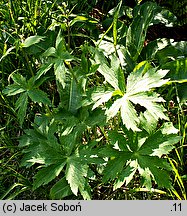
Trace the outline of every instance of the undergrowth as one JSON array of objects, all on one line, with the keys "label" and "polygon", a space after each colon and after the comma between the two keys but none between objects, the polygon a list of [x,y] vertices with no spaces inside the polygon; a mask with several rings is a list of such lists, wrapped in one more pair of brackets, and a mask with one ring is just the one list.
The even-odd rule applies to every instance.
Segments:
[{"label": "undergrowth", "polygon": [[154,2],[148,2],[137,1],[133,7],[120,1],[109,1],[108,8],[104,8],[100,1],[94,1],[88,6],[88,1],[47,1],[43,0],[7,1],[0,2],[0,53],[1,91],[0,99],[1,109],[0,132],[0,156],[1,172],[0,199],[157,199],[186,199],[187,176],[186,151],[186,115],[187,45],[186,41],[176,42],[168,39],[160,38],[150,42],[146,42],[146,34],[149,26],[159,23],[170,24],[177,24],[177,17],[169,10],[158,5]]}]

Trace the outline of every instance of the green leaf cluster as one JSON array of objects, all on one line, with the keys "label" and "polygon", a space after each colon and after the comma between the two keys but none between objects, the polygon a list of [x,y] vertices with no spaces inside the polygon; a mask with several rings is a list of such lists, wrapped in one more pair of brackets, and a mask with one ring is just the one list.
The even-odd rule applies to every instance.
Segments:
[{"label": "green leaf cluster", "polygon": [[14,83],[7,86],[3,91],[3,93],[9,96],[13,96],[19,94],[20,94],[15,104],[15,109],[17,112],[17,116],[20,123],[20,125],[22,125],[24,121],[24,119],[26,115],[27,107],[28,107],[29,99],[34,102],[36,103],[45,105],[50,106],[51,104],[51,102],[49,98],[48,97],[47,93],[46,93],[40,89],[36,81],[33,77],[31,78],[27,81],[26,78],[21,75],[21,74],[16,73],[11,76],[12,80],[13,78]]},{"label": "green leaf cluster", "polygon": [[166,123],[157,130],[152,130],[152,128],[148,126],[151,133],[149,133],[144,130],[140,132],[134,133],[132,130],[128,131],[125,128],[121,131],[113,131],[109,132],[109,145],[101,150],[101,154],[107,155],[111,158],[108,162],[106,167],[104,173],[103,181],[106,182],[110,180],[115,180],[114,189],[120,188],[123,184],[127,185],[132,179],[137,170],[142,178],[142,185],[150,190],[152,187],[152,180],[155,181],[159,188],[172,188],[171,180],[168,174],[172,169],[168,163],[167,164],[167,159],[162,157],[162,156],[167,154],[174,148],[174,144],[178,142],[182,138],[176,135],[178,131],[171,123]]},{"label": "green leaf cluster", "polygon": [[[170,20],[170,15],[160,9],[155,3],[149,2],[138,4],[134,9],[124,6],[120,0],[119,4],[108,14],[113,16],[110,27],[98,37],[84,36],[80,34],[73,34],[73,30],[78,26],[78,30],[85,32],[98,22],[94,19],[81,14],[77,15],[71,13],[74,8],[69,11],[66,4],[62,6],[57,5],[58,16],[56,16],[46,32],[45,36],[35,35],[26,37],[19,46],[19,51],[24,52],[25,60],[23,66],[27,65],[32,75],[14,71],[10,76],[13,82],[2,91],[4,95],[13,97],[15,101],[14,107],[20,126],[24,129],[24,133],[19,139],[19,146],[23,151],[22,165],[29,169],[33,166],[35,170],[32,187],[33,191],[42,186],[50,185],[50,199],[61,199],[74,195],[80,195],[86,200],[92,199],[93,183],[103,185],[112,182],[113,190],[133,182],[135,175],[140,177],[139,185],[150,191],[155,187],[169,190],[173,190],[171,174],[174,169],[168,161],[168,156],[176,146],[185,137],[178,136],[179,130],[170,120],[166,104],[167,100],[162,91],[172,90],[172,84],[176,85],[178,89],[181,103],[186,101],[186,42],[174,42],[164,39],[160,39],[150,42],[146,47],[144,44],[148,27],[154,23],[161,22],[165,19]],[[131,23],[128,25],[120,19],[126,13],[122,10],[128,10]],[[4,61],[13,47],[2,56],[1,61]],[[31,126],[24,126],[25,118],[29,120]],[[33,57],[34,64],[28,57]],[[32,117],[28,116],[32,110]],[[181,91],[185,93],[181,97]]]}]

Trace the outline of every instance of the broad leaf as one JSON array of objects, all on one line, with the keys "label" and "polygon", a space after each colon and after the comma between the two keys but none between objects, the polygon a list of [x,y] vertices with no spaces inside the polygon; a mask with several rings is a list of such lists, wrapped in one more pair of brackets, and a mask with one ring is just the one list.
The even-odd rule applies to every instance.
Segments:
[{"label": "broad leaf", "polygon": [[100,153],[111,158],[108,162],[103,174],[105,174],[103,178],[104,182],[116,179],[116,181],[114,185],[114,189],[121,187],[124,183],[128,184],[132,179],[134,174],[138,170],[140,174],[143,179],[143,184],[146,188],[150,189],[152,186],[152,179],[157,183],[159,187],[171,188],[170,171],[172,170],[169,163],[162,157],[170,152],[174,148],[174,144],[180,141],[181,137],[176,135],[178,131],[171,123],[165,123],[161,128],[154,132],[150,135],[144,132],[140,132],[134,133],[123,131],[123,133],[111,132],[109,134],[110,145],[104,148]]},{"label": "broad leaf", "polygon": [[46,93],[38,89],[33,89],[28,91],[28,95],[31,99],[33,101],[38,103],[42,103],[45,104],[50,105],[51,103]]},{"label": "broad leaf", "polygon": [[170,11],[162,7],[160,7],[160,10],[162,11],[160,11],[156,14],[152,23],[154,24],[158,24],[162,23],[166,26],[168,27],[172,27],[176,22],[177,21],[177,17]]},{"label": "broad leaf", "polygon": [[48,63],[43,65],[42,65],[38,71],[35,77],[35,80],[37,80],[43,75],[44,75],[52,68],[53,64],[54,63]]},{"label": "broad leaf", "polygon": [[65,40],[62,36],[61,30],[60,30],[57,36],[55,46],[57,56],[58,56],[62,55],[60,54],[66,51],[66,49]]},{"label": "broad leaf", "polygon": [[105,169],[103,173],[104,175],[102,180],[104,181],[102,182],[106,182],[110,180],[110,179],[114,179],[119,175],[117,174],[121,173],[124,167],[125,163],[125,158],[126,160],[130,159],[131,154],[127,153],[122,153],[118,152],[118,156],[114,159],[110,160],[107,164],[107,167]]},{"label": "broad leaf", "polygon": [[[66,177],[66,179],[70,185],[72,191],[76,196],[78,192],[79,189],[81,193],[81,194],[85,196],[84,190],[88,191],[86,189],[88,186],[87,181],[85,178],[87,175],[88,170],[88,166],[86,164],[82,163],[81,162],[78,158],[74,157],[71,157],[67,159]],[[91,198],[87,196],[89,194],[86,194],[86,198],[89,199]]]},{"label": "broad leaf", "polygon": [[108,66],[105,58],[103,54],[103,53],[96,49],[95,50],[95,64],[100,64],[99,68],[98,69],[99,72],[104,76],[106,81],[113,87],[116,89],[120,88],[118,86],[118,75],[116,70],[111,67]]},{"label": "broad leaf", "polygon": [[112,97],[113,93],[113,91],[105,91],[101,88],[97,88],[96,91],[93,92],[91,96],[92,99],[95,103],[92,108],[92,110],[93,110],[99,106],[106,102]]},{"label": "broad leaf", "polygon": [[[140,127],[147,131],[150,134],[156,129],[157,125],[157,119],[155,119],[151,113],[147,111],[143,112],[145,113],[141,113],[139,118],[140,120]],[[149,124],[146,123],[149,122]]]},{"label": "broad leaf", "polygon": [[[120,110],[123,123],[127,128],[135,131],[139,131],[139,125],[140,121],[136,110],[133,104],[138,104],[145,108],[157,121],[159,118],[168,120],[168,117],[164,113],[165,110],[162,105],[159,105],[160,102],[164,102],[163,98],[159,97],[159,95],[155,93],[151,92],[152,88],[159,87],[166,83],[168,79],[163,80],[162,78],[165,76],[168,71],[162,70],[157,71],[153,68],[147,69],[145,63],[140,63],[131,74],[127,77],[126,92],[124,95],[122,93],[118,94],[122,97],[114,101],[113,105],[108,109],[106,110],[106,114],[108,117],[108,119],[113,118],[118,112]],[[100,100],[102,99],[98,99],[98,101]]]},{"label": "broad leaf", "polygon": [[24,88],[28,87],[27,86],[27,82],[25,76],[24,78],[21,74],[17,74],[15,73],[10,77],[13,79],[14,83],[15,83],[23,87]]},{"label": "broad leaf", "polygon": [[[170,44],[170,43],[169,39],[161,38],[162,39],[153,40],[155,41],[150,41],[142,50],[141,54],[141,58],[148,60],[150,60],[154,59],[157,53],[158,52],[166,47]],[[164,56],[163,56],[164,58],[166,57]]]},{"label": "broad leaf", "polygon": [[184,59],[180,59],[172,61],[167,63],[162,66],[161,65],[162,69],[170,70],[168,74],[167,75],[170,79],[171,81],[176,82],[183,83],[187,83],[187,58],[182,58]]},{"label": "broad leaf", "polygon": [[133,13],[134,11],[134,16],[133,21],[129,28],[127,33],[126,44],[127,53],[132,60],[133,58],[133,61],[136,61],[141,52],[142,51],[146,35],[146,31],[152,20],[156,11],[157,5],[151,2],[148,2],[140,6],[135,7]]},{"label": "broad leaf", "polygon": [[119,176],[116,180],[114,184],[114,185],[113,189],[115,190],[119,188],[125,183],[127,186],[129,183],[133,178],[133,176],[134,176],[137,169],[137,165],[138,165],[136,161],[131,161],[120,173],[118,176]]},{"label": "broad leaf", "polygon": [[67,71],[68,71],[63,62],[61,59],[59,59],[55,61],[54,67],[54,71],[56,78],[57,81],[61,84],[64,89],[65,87],[66,75]]},{"label": "broad leaf", "polygon": [[34,190],[39,187],[39,186],[44,185],[48,183],[53,180],[53,179],[59,175],[63,168],[65,164],[65,162],[61,164],[54,164],[44,168],[40,169],[36,175],[35,174],[35,179],[33,184],[33,188]]},{"label": "broad leaf", "polygon": [[18,115],[18,119],[20,123],[20,125],[22,125],[24,121],[25,115],[26,117],[26,113],[28,102],[28,96],[27,92],[23,92],[25,93],[22,93],[16,102],[15,107],[16,110],[18,110],[17,117]]},{"label": "broad leaf", "polygon": [[[172,123],[168,122],[170,123],[165,123],[162,127],[153,134],[149,136],[142,146],[140,147],[139,152],[141,152],[141,154],[148,154],[148,155],[161,157],[162,155],[167,154],[175,147],[171,144],[173,144],[177,143],[180,139],[180,137],[176,135],[178,131],[177,129],[173,127]],[[157,137],[157,139],[154,138]],[[151,146],[150,144],[151,142]],[[154,149],[153,147],[154,145]]]},{"label": "broad leaf", "polygon": [[80,106],[81,96],[82,98],[81,94],[81,90],[78,82],[77,79],[76,79],[73,77],[72,76],[70,89],[69,102],[69,110],[72,114],[76,114],[79,106]]},{"label": "broad leaf", "polygon": [[60,199],[64,199],[63,198],[73,194],[71,189],[70,186],[64,176],[61,180],[60,180],[51,188],[50,193],[51,198],[55,200],[58,199],[56,200]]},{"label": "broad leaf", "polygon": [[64,161],[63,150],[56,137],[55,134],[57,131],[57,126],[54,122],[54,121],[49,118],[45,117],[35,120],[35,127],[34,129],[26,130],[25,132],[26,134],[21,138],[20,143],[20,147],[24,146],[28,147],[25,150],[25,154],[22,161],[22,165],[31,166],[29,165],[38,164],[42,164],[49,165],[57,163],[63,163]]},{"label": "broad leaf", "polygon": [[12,85],[8,85],[3,91],[3,93],[9,95],[7,96],[11,96],[22,93],[22,92],[27,91],[19,85],[17,84],[10,84]]}]

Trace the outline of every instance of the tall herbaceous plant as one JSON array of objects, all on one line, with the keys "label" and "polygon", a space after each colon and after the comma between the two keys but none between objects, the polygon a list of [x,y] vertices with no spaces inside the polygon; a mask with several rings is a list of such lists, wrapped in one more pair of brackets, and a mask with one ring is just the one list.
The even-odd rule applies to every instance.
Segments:
[{"label": "tall herbaceous plant", "polygon": [[[17,57],[16,68],[9,66],[12,71],[5,71],[4,67],[1,67],[2,73],[9,73],[8,79],[9,83],[3,90],[3,97],[11,96],[14,101],[14,110],[22,134],[19,138],[19,147],[22,151],[21,167],[34,170],[32,189],[50,186],[50,199],[61,199],[74,195],[89,199],[94,198],[95,189],[109,184],[113,191],[123,187],[132,187],[134,180],[138,181],[137,191],[157,192],[163,194],[169,194],[174,197],[186,199],[185,185],[177,169],[177,163],[184,164],[185,123],[186,119],[178,115],[186,104],[186,42],[175,42],[165,39],[158,39],[145,45],[147,31],[149,26],[162,21],[175,22],[175,18],[155,3],[149,2],[142,4],[138,3],[133,9],[119,1],[118,5],[112,9],[106,17],[100,11],[98,18],[90,8],[85,12],[77,12],[78,8],[85,8],[86,0],[82,5],[77,0],[73,7],[70,1],[60,1],[28,0],[21,5],[20,1],[5,3],[1,3],[1,14],[3,8],[10,7],[11,24],[6,21],[4,27],[1,25],[0,49],[7,43],[9,47],[4,51],[0,61],[2,65],[8,58]],[[168,106],[177,91],[178,119],[174,121],[171,118]],[[12,32],[8,32],[5,25],[12,25]],[[180,188],[178,193],[175,188],[175,184]],[[175,152],[176,156],[172,157],[171,152]],[[106,19],[102,27],[102,20]],[[124,20],[124,15],[128,21]],[[20,25],[18,29],[15,25]]]}]

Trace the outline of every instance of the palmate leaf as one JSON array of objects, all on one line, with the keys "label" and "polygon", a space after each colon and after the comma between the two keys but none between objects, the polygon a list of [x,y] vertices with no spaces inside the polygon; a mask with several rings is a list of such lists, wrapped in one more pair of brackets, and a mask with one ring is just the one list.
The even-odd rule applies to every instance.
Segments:
[{"label": "palmate leaf", "polygon": [[22,163],[20,163],[24,166],[31,166],[35,164],[44,164],[47,166],[52,165],[50,164],[55,164],[60,162],[63,163],[65,159],[61,150],[60,152],[60,146],[57,148],[51,147],[49,141],[46,141],[44,137],[42,141],[42,139],[36,139],[38,140],[31,143],[30,143],[26,150],[24,152],[25,154],[22,160]]},{"label": "palmate leaf", "polygon": [[[155,119],[155,120],[162,119],[168,120],[168,117],[164,113],[165,110],[162,105],[159,104],[160,102],[164,102],[164,99],[159,96],[159,94],[153,92],[152,89],[158,87],[159,87],[168,82],[168,79],[161,79],[166,75],[169,70],[156,70],[156,68],[151,68],[147,66],[147,62],[142,62],[137,65],[132,73],[128,76],[127,81],[126,87],[126,91],[124,94],[118,87],[118,90],[113,91],[113,94],[111,92],[107,92],[95,94],[93,93],[92,99],[95,103],[93,107],[94,109],[103,103],[103,102],[107,102],[111,97],[111,95],[115,96],[119,94],[120,98],[116,99],[110,108],[106,109],[106,114],[108,119],[113,118],[120,110],[123,123],[128,129],[132,129],[134,131],[139,131],[140,120],[134,105],[138,104],[145,108]],[[110,76],[110,72],[108,75]]]},{"label": "palmate leaf", "polygon": [[106,102],[112,97],[113,93],[112,89],[111,91],[104,91],[104,89],[102,88],[98,88],[94,91],[93,92],[91,96],[93,101],[95,101],[95,103],[92,108],[92,110],[93,110],[99,106]]},{"label": "palmate leaf", "polygon": [[123,153],[118,152],[117,158],[114,159],[109,161],[107,164],[107,166],[103,173],[104,175],[102,180],[104,181],[102,182],[106,182],[110,180],[111,179],[115,179],[118,174],[122,172],[124,165],[124,159],[129,160],[131,155],[132,154],[121,152]]},{"label": "palmate leaf", "polygon": [[134,105],[138,104],[146,109],[148,112],[155,120],[162,119],[168,120],[168,117],[164,114],[165,108],[159,103],[164,102],[164,99],[159,96],[159,94],[153,92],[153,88],[159,87],[167,83],[170,79],[162,79],[168,72],[168,70],[164,70],[151,67],[151,65],[146,61],[140,62],[134,69],[127,78],[126,84],[125,82],[123,73],[120,69],[120,65],[118,61],[111,57],[111,66],[107,63],[106,59],[103,54],[96,48],[93,53],[94,53],[94,63],[100,64],[98,71],[104,76],[106,81],[114,88],[114,91],[101,91],[97,93],[93,91],[91,98],[94,104],[93,109],[110,100],[112,97],[116,99],[113,103],[111,107],[106,109],[106,114],[108,120],[112,118],[117,115],[118,111],[120,111],[123,123],[128,129],[132,129],[134,131],[139,131],[140,119]]},{"label": "palmate leaf", "polygon": [[[176,128],[174,128],[171,122],[167,122],[169,123],[166,123],[158,130],[153,134],[149,136],[141,147],[140,146],[139,152],[142,154],[148,154],[148,155],[161,157],[163,154],[167,154],[175,147],[171,144],[177,143],[180,139],[180,137],[176,135],[178,131]],[[168,138],[168,134],[169,136],[169,141]],[[152,145],[148,144],[151,143],[152,143]],[[151,147],[154,146],[154,149]],[[157,137],[157,139],[154,138]]]},{"label": "palmate leaf", "polygon": [[168,81],[168,79],[164,80],[162,79],[168,72],[168,70],[158,70],[155,68],[151,68],[147,70],[147,62],[145,61],[143,61],[136,66],[132,73],[128,76],[127,80],[126,93],[130,94],[131,95],[138,94],[136,93],[148,91],[153,88],[162,86],[164,84]]},{"label": "palmate leaf", "polygon": [[11,96],[14,95],[19,94],[27,90],[28,84],[27,86],[27,82],[25,78],[26,77],[24,77],[20,74],[12,74],[11,76],[12,80],[13,78],[14,84],[8,85],[3,91],[3,93],[9,95],[7,96]]},{"label": "palmate leaf", "polygon": [[41,66],[37,73],[35,77],[35,80],[37,80],[43,75],[44,75],[52,68],[53,64],[54,63],[48,63],[46,64]]},{"label": "palmate leaf", "polygon": [[59,144],[55,134],[57,130],[54,129],[57,127],[55,123],[49,117],[45,116],[42,117],[38,118],[37,117],[34,123],[35,127],[32,129],[26,130],[24,135],[20,138],[20,142],[19,147],[26,147],[24,151],[24,156],[22,160],[22,165],[27,166],[33,165],[36,164],[44,164],[47,166],[57,163],[63,163],[65,160],[64,156],[64,152],[63,152],[60,144]]},{"label": "palmate leaf", "polygon": [[[91,189],[88,182],[89,176],[88,177],[89,168],[88,164],[100,164],[105,162],[102,159],[98,157],[98,149],[92,149],[97,143],[97,142],[81,146],[79,142],[81,134],[87,129],[83,122],[78,122],[78,120],[67,112],[61,113],[61,110],[58,114],[54,113],[54,116],[46,116],[36,117],[35,120],[34,129],[26,130],[24,135],[21,138],[19,147],[24,147],[24,156],[21,164],[29,167],[34,165],[38,165],[39,171],[34,177],[34,182],[33,189],[35,189],[50,182],[62,173],[64,177],[57,183],[53,186],[50,193],[53,198],[60,199],[71,194],[77,195],[78,191],[82,195],[84,199],[91,199]],[[58,136],[58,140],[56,136]]]},{"label": "palmate leaf", "polygon": [[[14,82],[13,84],[7,86],[3,91],[3,93],[9,96],[20,94],[20,95],[15,104],[15,110],[18,110],[17,114],[20,125],[22,125],[25,117],[28,104],[28,100],[29,98],[33,101],[39,103],[50,105],[51,103],[46,93],[39,89],[38,90],[39,84],[36,84],[35,81],[40,77],[32,77],[28,80],[20,74],[14,74],[11,76]],[[49,67],[48,71],[50,69]]]},{"label": "palmate leaf", "polygon": [[61,85],[64,89],[65,88],[66,82],[66,76],[68,72],[68,68],[66,68],[65,63],[66,61],[66,63],[70,61],[75,60],[75,57],[70,54],[66,49],[66,46],[64,38],[61,33],[61,30],[60,30],[56,38],[55,45],[55,47],[51,47],[46,50],[43,54],[43,56],[49,58],[49,62],[41,67],[36,76],[36,79],[38,79],[52,68],[53,65],[54,69],[54,72],[56,79]]},{"label": "palmate leaf", "polygon": [[136,161],[131,161],[120,173],[114,184],[113,189],[115,190],[121,187],[124,183],[124,181],[127,186],[131,180],[132,180],[135,173],[137,169],[137,165],[138,165]]},{"label": "palmate leaf", "polygon": [[[139,118],[140,120],[140,127],[146,131],[150,134],[153,133],[157,126],[157,119],[154,118],[152,114],[147,111],[143,112],[145,113],[141,113]],[[149,124],[146,123],[149,122]]]},{"label": "palmate leaf", "polygon": [[109,134],[110,146],[105,147],[100,153],[104,155],[112,158],[112,160],[109,160],[103,174],[105,174],[103,178],[104,182],[116,179],[114,186],[114,190],[120,187],[125,183],[128,184],[132,179],[134,174],[138,170],[140,175],[143,179],[143,186],[149,189],[152,187],[152,179],[158,184],[158,187],[171,188],[170,174],[171,168],[169,163],[162,156],[167,154],[174,148],[174,144],[180,141],[181,137],[176,135],[178,131],[177,129],[173,127],[172,123],[165,123],[161,128],[153,132],[150,135],[144,131],[134,133],[129,131],[124,131],[120,133],[112,130]]}]

